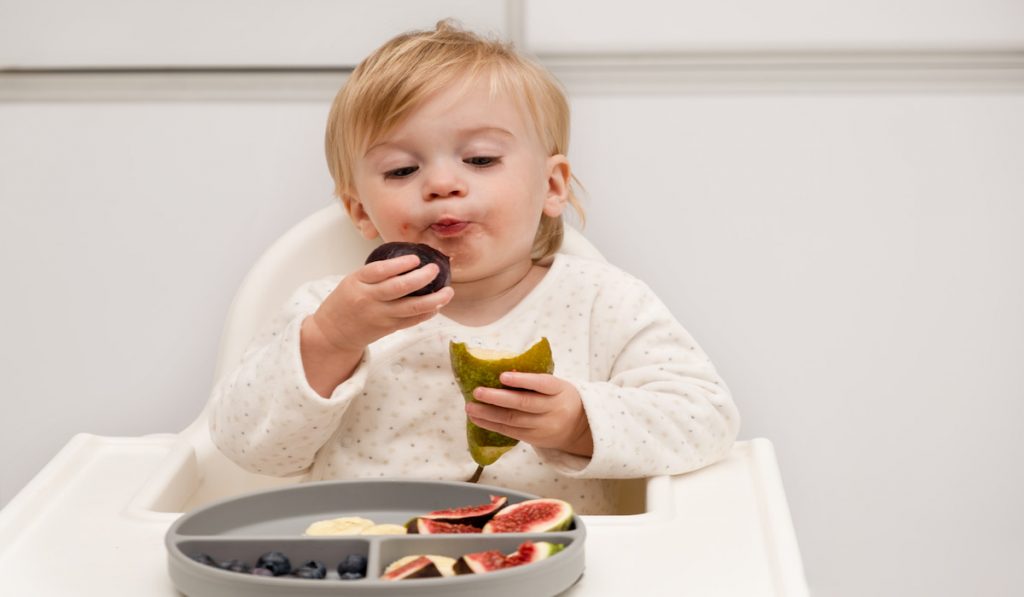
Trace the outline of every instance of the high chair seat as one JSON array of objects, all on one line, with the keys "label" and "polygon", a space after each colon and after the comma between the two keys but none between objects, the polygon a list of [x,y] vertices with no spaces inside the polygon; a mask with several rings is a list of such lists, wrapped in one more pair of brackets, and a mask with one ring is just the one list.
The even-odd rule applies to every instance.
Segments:
[{"label": "high chair seat", "polygon": [[[213,446],[207,427],[208,406],[183,432],[133,437],[105,437],[80,432],[0,512],[0,574],[4,595],[63,596],[147,595],[172,597],[179,594],[169,579],[164,538],[170,525],[183,513],[218,499],[301,480],[302,476],[282,479],[251,474],[232,463]],[[725,460],[685,475],[623,481],[619,487],[621,511],[613,516],[586,516],[587,573],[565,594],[588,596],[688,594],[716,597],[747,596],[806,597],[808,593],[797,543],[772,445],[761,438],[737,442]],[[248,339],[299,284],[311,279],[356,268],[375,245],[358,236],[339,205],[331,205],[314,213],[287,232],[257,261],[238,290],[224,327],[216,370],[218,378],[237,362]],[[599,259],[601,254],[575,231],[568,228],[563,252]]]}]

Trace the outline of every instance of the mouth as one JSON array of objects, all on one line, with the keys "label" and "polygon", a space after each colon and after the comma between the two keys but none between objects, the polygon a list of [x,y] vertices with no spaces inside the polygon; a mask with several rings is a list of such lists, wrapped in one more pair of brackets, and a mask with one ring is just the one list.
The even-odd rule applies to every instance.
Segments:
[{"label": "mouth", "polygon": [[432,231],[439,236],[444,237],[451,237],[459,234],[470,224],[468,222],[452,218],[442,218],[430,226]]}]

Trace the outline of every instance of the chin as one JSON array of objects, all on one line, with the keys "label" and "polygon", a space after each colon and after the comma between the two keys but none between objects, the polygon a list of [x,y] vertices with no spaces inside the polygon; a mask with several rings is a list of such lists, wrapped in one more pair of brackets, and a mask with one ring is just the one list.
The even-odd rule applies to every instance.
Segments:
[{"label": "chin", "polygon": [[449,255],[451,259],[451,283],[456,284],[467,281],[468,274],[471,273],[466,271],[466,264],[462,263],[455,265],[457,258],[453,258],[453,256]]}]

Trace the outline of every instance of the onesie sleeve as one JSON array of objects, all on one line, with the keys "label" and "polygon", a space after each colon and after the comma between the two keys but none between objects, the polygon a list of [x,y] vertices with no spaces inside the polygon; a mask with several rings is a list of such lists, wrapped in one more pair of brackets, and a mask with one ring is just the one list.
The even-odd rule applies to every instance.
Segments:
[{"label": "onesie sleeve", "polygon": [[713,463],[727,455],[738,433],[740,418],[729,392],[709,359],[694,340],[650,289],[639,280],[629,277],[625,283],[606,286],[595,301],[591,315],[591,374],[589,380],[571,380],[580,392],[594,441],[593,457],[585,458],[557,450],[537,449],[538,454],[566,476],[581,478],[630,478],[689,472]]},{"label": "onesie sleeve", "polygon": [[300,355],[300,326],[305,317],[313,313],[338,283],[339,277],[334,277],[309,283],[299,288],[278,313],[247,347],[238,366],[223,376],[212,391],[209,427],[214,444],[231,460],[249,471],[276,476],[298,475],[310,467],[318,450],[331,438],[353,396],[361,390],[365,382],[367,366],[365,355],[349,379],[338,386],[329,398],[321,397],[307,382]]}]

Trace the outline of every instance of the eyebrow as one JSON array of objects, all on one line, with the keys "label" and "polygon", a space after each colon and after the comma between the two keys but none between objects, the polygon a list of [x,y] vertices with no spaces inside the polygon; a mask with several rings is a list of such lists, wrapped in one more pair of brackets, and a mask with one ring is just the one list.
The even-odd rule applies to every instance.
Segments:
[{"label": "eyebrow", "polygon": [[515,135],[506,129],[500,127],[490,126],[481,126],[458,131],[458,135],[461,137],[470,137],[484,133],[496,132],[504,136],[513,137],[513,139]]},{"label": "eyebrow", "polygon": [[[484,125],[486,126],[473,127],[459,130],[455,132],[459,138],[468,138],[487,133],[497,133],[502,136],[515,139],[515,135],[507,129],[499,127]],[[392,145],[391,141],[381,141],[367,148],[363,155],[367,156],[374,150],[381,147]]]}]

